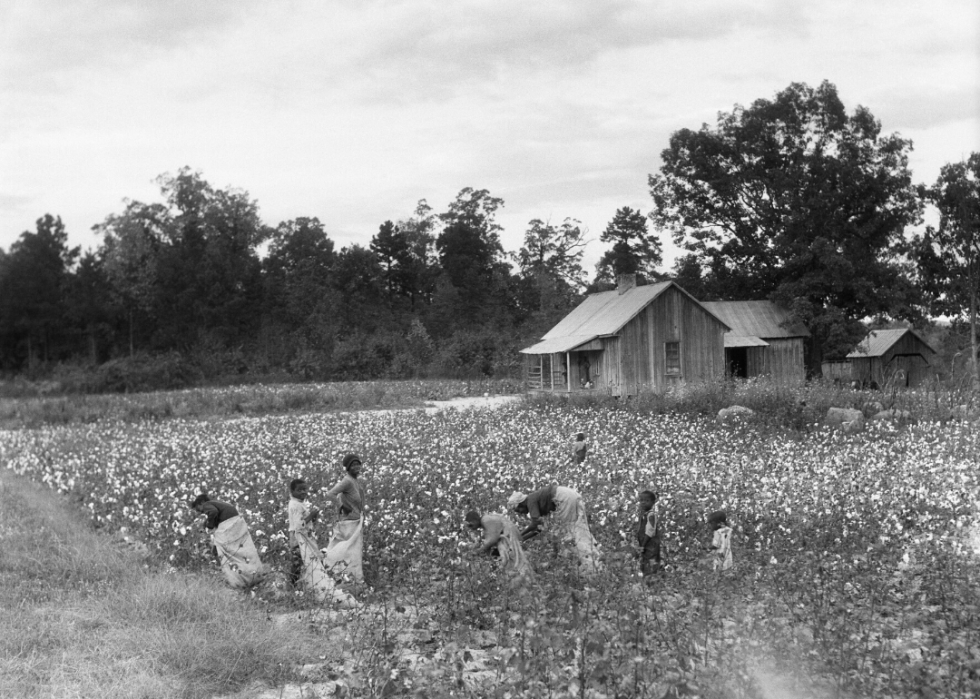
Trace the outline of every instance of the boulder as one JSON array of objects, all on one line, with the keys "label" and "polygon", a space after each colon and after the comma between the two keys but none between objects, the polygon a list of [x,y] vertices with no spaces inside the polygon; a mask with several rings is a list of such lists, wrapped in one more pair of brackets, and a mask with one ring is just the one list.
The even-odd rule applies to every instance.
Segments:
[{"label": "boulder", "polygon": [[849,408],[842,408],[832,407],[828,409],[825,419],[827,425],[839,427],[848,422],[852,422],[856,420],[860,420],[863,427],[864,415],[860,410]]},{"label": "boulder", "polygon": [[907,410],[893,409],[879,411],[870,418],[871,421],[886,421],[899,422],[905,424],[913,421],[913,417],[911,412]]},{"label": "boulder", "polygon": [[871,401],[866,403],[861,407],[866,416],[872,416],[877,414],[885,410],[885,408],[883,404],[877,401]]},{"label": "boulder", "polygon": [[841,422],[840,429],[846,434],[854,434],[862,431],[865,426],[865,420],[862,413],[859,417],[849,421]]},{"label": "boulder", "polygon": [[751,419],[756,414],[753,410],[743,406],[735,405],[719,410],[716,420],[718,424],[729,424],[736,421],[743,421]]},{"label": "boulder", "polygon": [[951,412],[952,418],[956,420],[963,420],[965,421],[977,419],[980,414],[977,409],[966,404],[962,404],[954,407]]}]

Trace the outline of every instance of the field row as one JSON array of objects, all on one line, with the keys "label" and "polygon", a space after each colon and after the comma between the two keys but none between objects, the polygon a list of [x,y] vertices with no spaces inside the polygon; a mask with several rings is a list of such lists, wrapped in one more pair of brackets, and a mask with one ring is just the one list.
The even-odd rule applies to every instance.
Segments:
[{"label": "field row", "polygon": [[[204,422],[186,421],[119,423],[0,432],[0,454],[6,466],[78,498],[100,527],[129,527],[172,561],[186,563],[200,542],[184,504],[201,490],[236,504],[249,523],[260,548],[275,555],[283,549],[288,480],[302,475],[311,482],[312,497],[341,477],[340,458],[351,450],[363,455],[368,501],[368,553],[449,550],[462,529],[462,516],[469,507],[500,512],[511,490],[528,490],[555,481],[580,491],[589,505],[595,535],[607,550],[621,550],[631,542],[636,490],[649,487],[660,493],[669,553],[681,562],[704,543],[703,513],[720,507],[729,511],[742,552],[763,552],[767,559],[801,548],[836,553],[859,550],[919,534],[952,532],[972,516],[978,483],[979,434],[960,423],[924,424],[900,432],[884,426],[850,438],[830,430],[777,434],[748,426],[724,430],[705,420],[614,411],[513,407],[494,412],[450,411],[431,415],[418,411],[266,417]],[[584,465],[573,465],[569,460],[571,435],[581,429],[589,435],[590,453]]]}]

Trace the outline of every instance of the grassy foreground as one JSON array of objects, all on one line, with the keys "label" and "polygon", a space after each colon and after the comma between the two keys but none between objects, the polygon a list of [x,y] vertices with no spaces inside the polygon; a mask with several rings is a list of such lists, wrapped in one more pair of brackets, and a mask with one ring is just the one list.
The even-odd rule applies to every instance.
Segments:
[{"label": "grassy foreground", "polygon": [[144,699],[215,696],[255,684],[281,684],[292,678],[297,663],[315,650],[304,630],[270,623],[261,607],[221,588],[211,579],[189,574],[171,575],[146,565],[137,551],[92,530],[90,522],[54,492],[0,468],[0,609],[0,696],[22,698],[103,697]]}]

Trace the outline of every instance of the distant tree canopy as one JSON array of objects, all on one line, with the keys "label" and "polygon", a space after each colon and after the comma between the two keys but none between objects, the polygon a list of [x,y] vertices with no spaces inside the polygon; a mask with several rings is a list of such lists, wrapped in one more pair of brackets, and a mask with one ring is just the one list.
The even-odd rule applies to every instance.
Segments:
[{"label": "distant tree canopy", "polygon": [[[318,218],[304,215],[269,227],[260,219],[257,202],[241,189],[214,187],[190,167],[159,177],[159,202],[124,201],[122,210],[93,227],[101,242],[94,251],[71,248],[61,219],[45,214],[0,257],[0,371],[42,371],[58,362],[142,362],[147,354],[165,357],[175,372],[185,360],[207,377],[242,372],[283,374],[308,379],[363,379],[377,377],[488,376],[517,370],[520,348],[536,341],[581,301],[584,293],[613,287],[619,274],[636,274],[640,283],[664,279],[661,233],[669,232],[685,253],[674,264],[673,277],[698,299],[771,299],[785,306],[812,331],[809,366],[816,371],[822,358],[845,355],[864,334],[867,320],[917,319],[922,308],[969,322],[976,357],[980,249],[978,245],[980,155],[945,167],[934,186],[913,188],[908,167],[909,141],[887,134],[865,107],[847,115],[833,85],[825,82],[815,89],[796,83],[774,96],[719,115],[716,125],[673,133],[659,173],[648,176],[654,207],[650,215],[629,207],[619,207],[599,237],[605,248],[591,281],[582,267],[587,232],[578,220],[531,219],[518,252],[504,251],[497,216],[505,202],[485,189],[465,187],[439,212],[423,199],[406,215],[377,222],[367,244],[338,247]],[[919,222],[924,200],[938,211],[939,225],[912,236],[905,229]]]},{"label": "distant tree canopy", "polygon": [[822,356],[842,356],[864,332],[860,319],[885,314],[897,318],[916,318],[919,295],[902,265],[903,231],[919,220],[921,206],[907,165],[911,142],[895,134],[883,136],[880,124],[864,106],[848,116],[833,84],[824,81],[817,89],[795,82],[771,100],[764,99],[719,115],[716,126],[673,133],[660,172],[649,177],[654,224],[672,233],[677,244],[689,253],[678,261],[675,272],[697,297],[725,299],[769,298],[791,309],[813,334],[809,368],[817,369]]},{"label": "distant tree canopy", "polygon": [[928,226],[924,234],[913,239],[911,247],[919,272],[921,285],[930,301],[932,312],[963,320],[969,324],[972,371],[975,383],[980,384],[980,369],[978,365],[978,333],[980,329],[980,202],[980,153],[973,153],[966,161],[944,165],[935,185],[924,190],[925,197],[937,209],[939,216],[938,228]]},{"label": "distant tree canopy", "polygon": [[0,258],[0,331],[3,335],[4,351],[30,365],[37,361],[48,361],[63,358],[67,331],[64,321],[67,313],[67,298],[72,289],[70,272],[80,253],[79,247],[69,248],[67,244],[67,234],[60,218],[49,214],[37,219],[35,232],[24,232],[11,247],[9,255]]}]

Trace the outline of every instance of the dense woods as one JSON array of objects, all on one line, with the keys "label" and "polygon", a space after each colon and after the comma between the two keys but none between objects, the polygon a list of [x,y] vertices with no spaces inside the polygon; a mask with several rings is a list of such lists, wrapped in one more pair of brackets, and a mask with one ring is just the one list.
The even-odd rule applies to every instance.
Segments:
[{"label": "dense woods", "polygon": [[[519,348],[531,344],[575,306],[587,292],[610,287],[619,273],[637,273],[641,282],[672,278],[701,300],[771,299],[786,308],[812,332],[808,365],[815,372],[822,359],[842,357],[873,326],[913,323],[921,329],[939,315],[950,324],[930,332],[945,345],[945,368],[975,367],[980,216],[977,153],[963,163],[947,165],[934,185],[915,185],[907,161],[912,144],[897,134],[888,135],[864,106],[847,115],[833,85],[824,83],[817,88],[795,83],[774,97],[719,115],[717,125],[675,132],[663,153],[660,173],[650,175],[651,212],[619,208],[599,239],[608,246],[592,274],[581,265],[587,235],[579,221],[530,220],[520,251],[503,250],[496,214],[506,203],[485,189],[464,188],[439,211],[422,199],[414,210],[378,223],[367,244],[338,248],[323,224],[313,215],[273,224],[260,219],[257,202],[244,190],[216,188],[189,166],[159,177],[160,202],[124,201],[121,211],[92,226],[100,241],[92,251],[71,247],[60,217],[47,212],[6,251],[0,249],[0,371],[36,377],[79,370],[103,376],[88,388],[102,390],[131,388],[112,380],[142,366],[170,386],[236,375],[329,379],[502,376],[520,373]],[[685,251],[670,270],[663,267],[663,241],[668,234]],[[925,212],[932,212],[939,225],[922,226]]]}]

